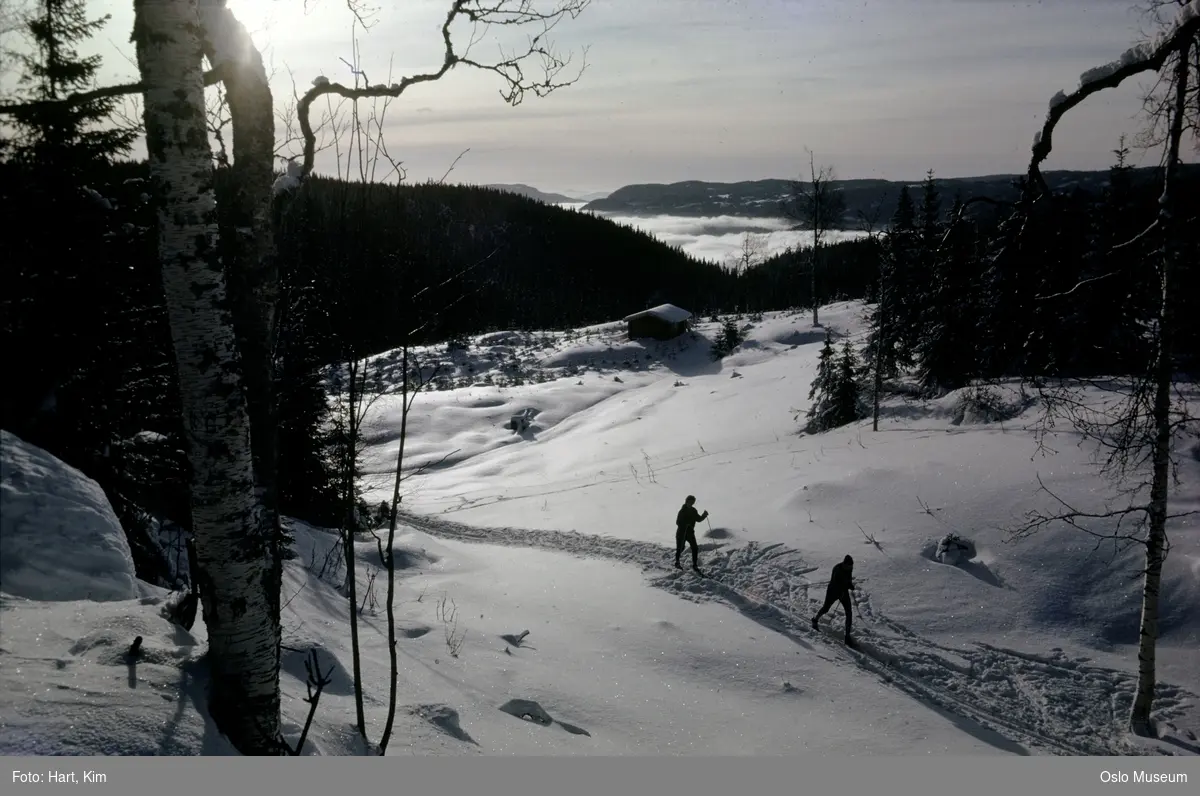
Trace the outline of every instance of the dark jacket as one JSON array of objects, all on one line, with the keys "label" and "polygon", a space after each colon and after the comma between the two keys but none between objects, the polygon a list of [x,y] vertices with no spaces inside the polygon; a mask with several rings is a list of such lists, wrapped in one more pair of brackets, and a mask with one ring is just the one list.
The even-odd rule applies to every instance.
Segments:
[{"label": "dark jacket", "polygon": [[690,532],[694,531],[696,523],[702,520],[703,516],[695,507],[684,504],[681,508],[677,515],[676,521],[678,530],[684,532]]},{"label": "dark jacket", "polygon": [[852,578],[852,569],[843,562],[833,566],[829,584],[827,588],[827,594],[835,597],[839,597],[847,593],[855,588]]}]

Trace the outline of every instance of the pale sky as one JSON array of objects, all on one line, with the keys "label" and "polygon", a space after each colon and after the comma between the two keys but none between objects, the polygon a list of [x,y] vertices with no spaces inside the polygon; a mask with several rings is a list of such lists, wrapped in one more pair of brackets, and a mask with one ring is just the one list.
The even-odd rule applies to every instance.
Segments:
[{"label": "pale sky", "polygon": [[[1139,39],[1146,22],[1130,0],[1054,0],[1040,3],[967,0],[595,0],[581,17],[561,23],[553,40],[579,60],[586,44],[588,68],[578,83],[544,100],[531,96],[512,109],[500,99],[498,78],[460,66],[438,82],[414,87],[390,107],[386,125],[388,148],[406,164],[410,181],[440,177],[465,148],[451,180],[477,183],[520,182],[565,193],[608,191],[629,183],[795,177],[807,168],[806,146],[844,178],[919,179],[929,167],[942,177],[1023,172],[1031,143],[1055,91],[1074,89],[1082,72],[1116,58]],[[351,23],[342,0],[319,0],[305,13],[303,0],[229,0],[277,71],[273,82],[277,105],[291,95],[290,68],[302,90],[318,75],[350,82]],[[441,56],[440,25],[450,0],[376,0],[375,27],[359,37],[361,62],[372,82],[392,82],[404,74],[437,69]],[[1105,169],[1121,133],[1136,134],[1146,78],[1090,99],[1069,114],[1055,136],[1056,149],[1044,168]],[[132,3],[95,2],[93,9],[114,15],[101,43],[109,78],[133,78]],[[497,41],[485,39],[472,53],[479,60],[496,53]],[[1157,163],[1157,152],[1135,155],[1134,162]],[[332,171],[332,160],[318,158],[318,170]]]}]

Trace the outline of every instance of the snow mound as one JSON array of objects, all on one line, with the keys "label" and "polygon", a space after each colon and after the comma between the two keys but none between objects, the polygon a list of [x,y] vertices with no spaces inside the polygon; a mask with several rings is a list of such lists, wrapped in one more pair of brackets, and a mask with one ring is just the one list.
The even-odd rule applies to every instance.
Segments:
[{"label": "snow mound", "polygon": [[935,553],[936,560],[945,564],[952,565],[975,558],[977,551],[974,542],[955,533],[948,533],[939,540]]},{"label": "snow mound", "polygon": [[110,601],[135,599],[139,596],[131,552],[124,532],[100,485],[50,454],[5,431],[0,431],[0,591],[39,601]]},{"label": "snow mound", "polygon": [[952,391],[933,404],[950,419],[953,425],[971,425],[997,423],[1015,419],[1034,404],[1034,398],[1022,389],[1008,385],[974,385]]}]

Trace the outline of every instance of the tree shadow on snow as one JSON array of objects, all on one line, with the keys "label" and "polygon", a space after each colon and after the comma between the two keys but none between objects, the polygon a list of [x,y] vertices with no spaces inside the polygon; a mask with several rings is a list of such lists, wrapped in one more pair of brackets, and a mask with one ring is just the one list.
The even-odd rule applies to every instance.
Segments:
[{"label": "tree shadow on snow", "polygon": [[1010,588],[1000,577],[989,569],[985,563],[973,561],[966,561],[956,564],[957,568],[972,575],[982,581],[994,587],[1004,589]]},{"label": "tree shadow on snow", "polygon": [[478,742],[462,728],[460,715],[455,709],[443,704],[425,704],[409,708],[412,714],[426,720],[441,732],[459,741],[478,746]]},{"label": "tree shadow on snow", "polygon": [[578,726],[555,719],[536,701],[524,699],[511,699],[497,708],[501,711],[526,721],[547,727],[557,724],[569,733],[575,735],[590,736],[590,732]]},{"label": "tree shadow on snow", "polygon": [[316,650],[321,671],[327,672],[330,682],[323,688],[323,694],[334,696],[348,696],[354,693],[352,676],[340,660],[320,644],[301,649],[286,647],[281,650],[280,673],[286,673],[303,684],[309,679],[306,667],[311,650]]},{"label": "tree shadow on snow", "polygon": [[712,342],[700,333],[689,332],[673,340],[660,342],[650,339],[639,340],[645,347],[653,361],[679,376],[685,378],[719,374],[723,368],[722,361],[712,359]]},{"label": "tree shadow on snow", "polygon": [[[206,659],[196,659],[184,663],[180,669],[180,678],[177,685],[178,697],[175,713],[165,725],[159,754],[169,756],[198,754],[202,756],[225,756],[238,754],[217,728],[207,709],[209,670]],[[204,732],[198,752],[176,738],[181,723],[189,710],[195,711],[201,718],[204,724]]]},{"label": "tree shadow on snow", "polygon": [[1191,754],[1200,755],[1200,745],[1188,743],[1174,736],[1169,735],[1158,738],[1159,741],[1181,748]]},{"label": "tree shadow on snow", "polygon": [[917,694],[909,693],[914,699],[928,709],[946,720],[965,733],[999,750],[1018,756],[1031,756],[1031,752],[1022,745],[1006,737],[999,732],[983,726],[974,720],[957,714],[929,702]]},{"label": "tree shadow on snow", "polygon": [[995,588],[1006,589],[1012,589],[1006,583],[983,562],[975,559],[961,560],[955,563],[945,563],[938,560],[936,554],[937,546],[936,542],[928,542],[920,552],[923,557],[935,564],[960,570]]},{"label": "tree shadow on snow", "polygon": [[[811,328],[803,330],[797,329],[774,338],[774,342],[782,345],[794,347],[806,345],[823,343],[826,337],[826,329],[822,327]],[[842,339],[845,335],[832,330],[832,336],[835,340]]]}]

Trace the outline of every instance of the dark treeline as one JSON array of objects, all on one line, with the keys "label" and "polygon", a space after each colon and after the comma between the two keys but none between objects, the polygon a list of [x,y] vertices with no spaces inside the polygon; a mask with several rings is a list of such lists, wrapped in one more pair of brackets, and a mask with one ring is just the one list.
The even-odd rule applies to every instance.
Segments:
[{"label": "dark treeline", "polygon": [[[560,329],[609,321],[657,304],[670,301],[700,315],[737,309],[770,310],[811,303],[806,252],[789,252],[741,274],[728,266],[701,261],[646,234],[593,215],[554,207],[508,192],[487,188],[430,184],[400,187],[316,178],[296,198],[281,224],[280,251],[284,267],[315,281],[336,315],[347,322],[327,338],[326,359],[337,360],[348,343],[360,353],[375,353],[407,343],[422,344],[498,329]],[[863,241],[827,247],[822,262],[822,298],[863,295],[875,277],[878,259],[873,242]]]},{"label": "dark treeline", "polygon": [[[869,334],[860,351],[845,345],[839,355],[828,348],[823,359],[829,360],[814,389],[823,412],[810,416],[810,430],[820,430],[861,417],[870,386],[902,376],[914,378],[923,395],[934,396],[978,382],[1001,379],[1086,379],[1119,376],[1147,377],[1154,359],[1155,327],[1161,296],[1158,267],[1162,242],[1141,234],[1156,218],[1162,181],[1133,179],[1122,145],[1106,182],[1098,191],[1074,187],[1032,205],[978,213],[959,198],[942,196],[937,181],[929,177],[916,197],[905,189],[879,243],[876,278],[864,297],[871,299]],[[1169,301],[1174,320],[1175,365],[1182,374],[1196,374],[1200,362],[1200,168],[1181,168],[1176,192],[1183,266]],[[837,395],[856,405],[839,405]]]}]

